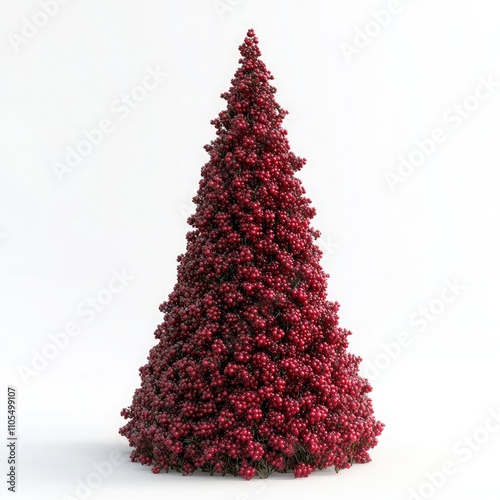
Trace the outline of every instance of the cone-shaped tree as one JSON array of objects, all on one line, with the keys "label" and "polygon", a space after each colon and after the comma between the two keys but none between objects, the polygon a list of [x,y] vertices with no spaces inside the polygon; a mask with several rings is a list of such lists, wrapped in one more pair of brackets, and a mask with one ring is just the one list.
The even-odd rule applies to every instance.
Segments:
[{"label": "cone-shaped tree", "polygon": [[199,468],[205,471],[238,474],[249,480],[257,473],[263,478],[275,471],[293,470],[296,477],[307,476],[312,470],[333,466],[338,470],[349,467],[352,462],[369,462],[368,450],[375,446],[384,425],[374,419],[368,381],[357,374],[360,358],[346,352],[349,331],[338,326],[338,303],[327,301],[327,277],[320,265],[321,252],[314,241],[320,234],[309,226],[315,211],[295,173],[306,163],[291,152],[282,123],[287,112],[275,102],[271,75],[262,62],[254,31],[249,30],[240,50],[242,56],[230,90],[222,95],[228,106],[213,122],[218,137],[205,147],[211,158],[203,167],[198,193],[194,198],[196,213],[187,220],[194,229],[187,234],[187,251],[178,258],[178,280],[168,300],[159,306],[165,318],[154,333],[159,342],[150,351],[147,364],[140,369],[142,384],[135,392],[131,406],[121,411],[128,422],[120,430],[134,448],[130,459],[152,466],[153,473],[171,469],[187,474]]}]

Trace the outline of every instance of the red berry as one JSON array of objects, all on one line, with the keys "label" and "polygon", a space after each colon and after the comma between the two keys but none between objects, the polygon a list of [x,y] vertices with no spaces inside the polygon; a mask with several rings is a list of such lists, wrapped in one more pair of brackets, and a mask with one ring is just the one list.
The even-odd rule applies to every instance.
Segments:
[{"label": "red berry", "polygon": [[358,375],[359,358],[347,352],[349,331],[339,327],[339,303],[327,301],[327,277],[320,264],[321,253],[315,242],[320,233],[310,226],[315,212],[296,173],[306,162],[292,153],[282,123],[286,113],[275,101],[271,75],[260,58],[258,40],[251,29],[240,48],[241,60],[229,91],[222,94],[228,105],[212,122],[217,136],[205,149],[208,155],[195,198],[196,212],[187,220],[193,229],[186,235],[186,252],[178,257],[177,283],[167,299],[159,306],[164,318],[154,333],[158,342],[149,353],[148,362],[140,368],[141,385],[122,415],[128,422],[119,430],[133,448],[131,460],[150,466],[153,473],[171,469],[187,475],[198,469],[214,473],[241,475],[246,480],[275,471],[293,470],[295,477],[306,477],[315,469],[328,467],[349,468],[352,461],[369,462],[369,454],[384,426],[374,418],[368,382]]}]

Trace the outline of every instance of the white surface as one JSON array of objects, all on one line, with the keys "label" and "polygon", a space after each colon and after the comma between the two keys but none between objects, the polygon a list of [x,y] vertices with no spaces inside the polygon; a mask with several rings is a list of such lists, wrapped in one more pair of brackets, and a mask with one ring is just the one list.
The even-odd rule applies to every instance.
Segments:
[{"label": "white surface", "polygon": [[[351,329],[350,350],[364,358],[363,370],[379,369],[372,378],[375,415],[387,425],[371,462],[337,474],[325,470],[300,481],[278,475],[261,482],[204,476],[154,475],[145,467],[125,461],[91,495],[91,499],[162,498],[266,499],[270,498],[405,499],[448,460],[456,472],[429,498],[492,498],[486,492],[495,490],[500,436],[488,415],[499,408],[498,284],[499,280],[500,86],[459,127],[448,110],[474,93],[481,77],[500,81],[498,1],[401,0],[401,10],[349,64],[340,47],[390,2],[221,0],[232,8],[220,16],[211,0],[70,1],[16,53],[9,38],[41,9],[36,1],[0,1],[0,6],[0,102],[0,277],[2,384],[18,387],[19,478],[17,498],[45,500],[75,495],[76,479],[85,480],[93,466],[114,451],[127,451],[126,440],[118,435],[121,408],[128,405],[139,382],[138,372],[155,340],[152,333],[162,317],[156,306],[166,299],[176,280],[176,256],[185,249],[186,220],[206,156],[202,146],[216,136],[209,122],[225,105],[218,95],[228,89],[239,58],[237,49],[249,27],[255,28],[265,63],[274,75],[278,102],[292,113],[285,123],[293,151],[309,160],[300,175],[318,213],[313,223],[322,233],[330,296],[341,303],[340,324]],[[394,192],[383,176],[437,128],[443,128],[447,140]],[[106,117],[116,128],[61,183],[53,172],[52,163],[63,161],[67,146],[73,147]],[[80,333],[26,384],[19,375],[19,366],[31,364],[34,350],[41,352],[69,322],[76,322]],[[129,115],[115,102],[142,82],[149,69],[157,66],[168,74]],[[117,287],[112,273],[123,270],[134,277],[122,291],[111,295],[103,289]],[[400,338],[408,342],[388,364],[382,345]],[[85,302],[95,296],[112,301],[93,316]],[[450,304],[437,302],[449,279],[467,288],[444,296]],[[419,318],[419,308],[431,305],[439,312],[432,321]],[[481,443],[462,443],[465,434],[474,435]],[[1,417],[2,435],[6,432],[6,417]]]}]

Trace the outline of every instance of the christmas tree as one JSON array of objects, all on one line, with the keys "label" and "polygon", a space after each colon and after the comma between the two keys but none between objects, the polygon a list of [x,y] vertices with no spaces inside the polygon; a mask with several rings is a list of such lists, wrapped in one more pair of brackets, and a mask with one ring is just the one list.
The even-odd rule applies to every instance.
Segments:
[{"label": "christmas tree", "polygon": [[275,101],[271,75],[263,62],[254,31],[250,29],[240,49],[241,57],[229,91],[221,95],[228,105],[213,122],[217,137],[205,148],[211,158],[202,168],[198,192],[193,199],[197,211],[187,220],[194,229],[187,234],[186,252],[178,258],[178,279],[167,301],[159,305],[164,318],[154,334],[158,342],[150,351],[147,364],[140,368],[141,386],[135,392],[131,406],[121,411],[127,422],[119,431],[134,449],[130,459],[152,467],[153,473],[173,469],[186,475],[198,469],[206,472],[239,475],[247,479],[292,470],[296,477],[305,477],[314,470],[334,466],[336,471],[370,460],[368,451],[375,446],[384,425],[374,418],[368,381],[357,374],[360,358],[347,352],[349,331],[338,326],[338,303],[327,300],[327,277],[320,264],[322,252],[315,243],[320,234],[309,225],[316,212],[299,179],[294,175],[306,162],[291,152],[282,122],[287,113]]}]

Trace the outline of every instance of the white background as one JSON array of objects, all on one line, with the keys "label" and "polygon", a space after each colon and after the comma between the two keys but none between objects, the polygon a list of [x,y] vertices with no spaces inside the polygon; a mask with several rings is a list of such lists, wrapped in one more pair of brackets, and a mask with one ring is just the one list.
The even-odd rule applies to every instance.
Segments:
[{"label": "white background", "polygon": [[[372,12],[388,8],[388,1],[223,0],[217,4],[211,0],[70,1],[16,51],[15,37],[41,8],[36,1],[1,0],[0,5],[0,286],[2,358],[2,437],[6,432],[6,384],[18,387],[18,497],[24,499],[77,498],[76,486],[113,452],[128,453],[127,441],[118,434],[121,408],[128,405],[139,382],[138,370],[155,342],[153,331],[162,318],[157,308],[171,291],[176,279],[176,256],[184,251],[187,218],[206,156],[203,146],[216,136],[209,122],[226,104],[218,95],[227,90],[237,66],[238,50],[248,28],[255,28],[265,63],[274,75],[278,102],[291,112],[285,123],[293,152],[309,160],[300,176],[318,214],[313,225],[322,232],[323,266],[329,274],[329,295],[341,303],[340,324],[352,330],[349,349],[363,358],[362,370],[371,375],[375,415],[387,425],[370,463],[336,473],[327,469],[300,480],[277,474],[264,481],[203,475],[151,474],[148,468],[125,460],[88,495],[93,499],[171,498],[242,499],[294,498],[408,499],[412,488],[433,499],[496,498],[500,433],[488,414],[499,411],[499,342],[498,320],[500,147],[500,86],[458,125],[453,107],[473,95],[482,78],[500,82],[500,11],[497,0],[403,0],[385,27],[374,25]],[[115,126],[78,166],[58,179],[52,167],[106,117]],[[384,176],[397,170],[400,155],[408,157],[438,127],[447,139],[393,190]],[[61,333],[69,322],[76,322],[80,331],[37,374],[22,380],[20,367],[30,367],[36,352],[50,352],[51,334]],[[149,70],[157,66],[168,75],[125,117],[116,111],[116,101],[139,85]],[[110,298],[106,289],[115,272],[124,272],[134,279],[93,317],[84,313],[88,297]],[[368,22],[373,37],[348,60],[342,50]],[[448,461],[454,473],[442,479],[440,488],[425,483]],[[459,284],[458,292],[445,292],[446,304],[439,299],[448,279]],[[420,316],[428,305],[435,311],[431,320]],[[6,449],[2,445],[2,471],[6,471]],[[402,348],[393,343],[402,336],[408,340]]]}]

